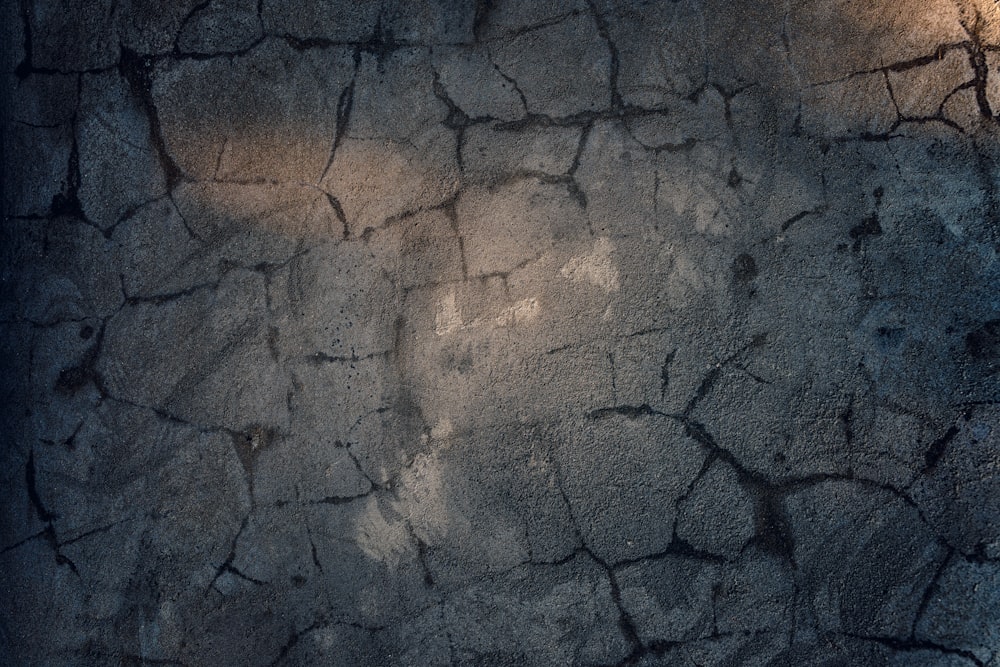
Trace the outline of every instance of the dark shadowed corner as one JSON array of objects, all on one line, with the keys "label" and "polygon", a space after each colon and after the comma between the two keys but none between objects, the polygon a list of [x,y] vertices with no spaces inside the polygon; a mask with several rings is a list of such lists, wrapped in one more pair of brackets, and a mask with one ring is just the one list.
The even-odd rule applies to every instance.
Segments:
[{"label": "dark shadowed corner", "polygon": [[1,405],[0,663],[12,665],[837,665],[1000,666],[1000,300],[1000,12],[994,0],[719,2],[715,0],[384,0],[113,2],[10,0],[3,5],[3,224],[0,246]]}]

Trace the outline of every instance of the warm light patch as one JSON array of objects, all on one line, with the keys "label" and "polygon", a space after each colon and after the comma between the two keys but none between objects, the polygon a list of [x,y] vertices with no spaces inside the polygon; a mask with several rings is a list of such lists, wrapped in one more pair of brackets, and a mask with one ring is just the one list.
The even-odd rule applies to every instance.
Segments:
[{"label": "warm light patch", "polygon": [[435,333],[440,336],[462,331],[481,328],[487,326],[507,327],[525,323],[534,319],[541,313],[541,306],[536,298],[523,299],[508,307],[500,309],[494,317],[479,317],[466,324],[458,305],[456,293],[453,289],[445,295],[438,303],[435,315]]},{"label": "warm light patch", "polygon": [[574,257],[561,269],[561,275],[575,282],[584,281],[594,285],[609,293],[618,290],[620,286],[619,273],[611,257],[615,245],[607,238],[600,238],[595,242],[592,252],[585,255]]}]

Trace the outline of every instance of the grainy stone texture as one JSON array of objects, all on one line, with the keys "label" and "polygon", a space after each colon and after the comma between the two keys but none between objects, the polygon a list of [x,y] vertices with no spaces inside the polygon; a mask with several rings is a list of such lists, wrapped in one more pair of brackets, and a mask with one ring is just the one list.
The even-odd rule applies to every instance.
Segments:
[{"label": "grainy stone texture", "polygon": [[563,0],[71,1],[2,2],[3,225],[0,229],[0,663],[7,665],[785,665],[1000,666],[1000,8],[994,0]]}]

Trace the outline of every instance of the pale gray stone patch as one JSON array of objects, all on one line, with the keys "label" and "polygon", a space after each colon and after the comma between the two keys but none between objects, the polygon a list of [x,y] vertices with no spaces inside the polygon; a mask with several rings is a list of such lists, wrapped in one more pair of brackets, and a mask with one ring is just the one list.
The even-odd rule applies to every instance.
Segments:
[{"label": "pale gray stone patch", "polygon": [[706,637],[713,634],[713,591],[719,576],[719,564],[681,556],[666,556],[641,562],[622,569],[616,574],[621,592],[622,605],[634,622],[640,638],[645,646],[657,642],[679,642]]},{"label": "pale gray stone patch", "polygon": [[[851,482],[823,482],[788,497],[783,504],[791,526],[798,582],[815,612],[820,630],[904,639],[908,636],[919,611],[924,594],[946,554],[945,549],[935,538],[916,510],[897,495],[883,489]],[[848,534],[855,539],[842,540]]]},{"label": "pale gray stone patch", "polygon": [[[550,349],[544,332],[547,298],[533,291],[507,299],[503,277],[494,277],[408,294],[402,331],[403,346],[396,351],[402,363],[402,375],[429,424],[447,419],[460,431],[479,424],[525,423],[581,414],[580,406],[607,405],[612,397],[610,366],[606,351],[596,348],[562,351]],[[533,369],[527,386],[515,379],[527,368]],[[558,327],[565,332],[572,329],[573,321],[562,322]],[[573,377],[591,377],[587,383],[572,382]]]},{"label": "pale gray stone patch", "polygon": [[[610,563],[635,560],[663,551],[671,542],[677,502],[684,494],[702,465],[705,455],[695,442],[685,437],[683,428],[673,420],[658,416],[620,416],[613,413],[609,415],[597,414],[569,429],[566,438],[559,443],[558,458],[562,483],[584,542],[597,556]],[[624,482],[628,479],[641,480],[635,485]]]},{"label": "pale gray stone patch", "polygon": [[463,174],[470,182],[496,183],[522,174],[539,173],[553,176],[564,175],[572,168],[579,144],[581,131],[574,127],[551,127],[529,128],[515,131],[496,124],[480,124],[468,128],[463,135],[462,154]]},{"label": "pale gray stone patch", "polygon": [[150,143],[150,130],[148,120],[123,79],[115,72],[93,77],[84,77],[81,91],[80,112],[84,119],[77,125],[80,167],[79,195],[84,212],[90,220],[103,229],[109,228],[143,204],[166,193],[165,179],[158,157]]},{"label": "pale gray stone patch", "polygon": [[469,118],[494,118],[505,121],[521,118],[527,111],[514,83],[503,76],[490,59],[488,52],[482,48],[454,47],[437,47],[432,50],[432,63],[448,96]]},{"label": "pale gray stone patch", "polygon": [[930,598],[925,612],[916,625],[915,635],[918,640],[927,640],[946,647],[969,652],[984,664],[993,665],[997,659],[998,634],[1000,626],[1000,573],[995,562],[971,562],[956,558],[951,561],[936,582],[935,595]]},{"label": "pale gray stone patch", "polygon": [[[249,181],[257,180],[316,183],[323,176],[338,129],[338,103],[353,74],[353,61],[348,47],[298,52],[282,40],[268,40],[245,55],[205,60],[162,61],[154,73],[151,95],[157,110],[166,150],[184,173],[199,180],[222,179]],[[271,82],[264,87],[252,83],[258,76]]]},{"label": "pale gray stone patch", "polygon": [[[179,31],[176,44],[181,52],[196,53],[211,53],[239,51],[249,47],[262,36],[262,22],[257,10],[259,5],[253,0],[214,0],[206,6],[194,9],[186,18]],[[264,2],[263,7],[266,11],[271,8],[271,3]],[[292,13],[299,16],[302,12],[300,7],[300,11]]]},{"label": "pale gray stone patch", "polygon": [[528,113],[557,117],[606,109],[611,102],[610,81],[611,58],[591,15],[577,15],[539,29],[525,32],[516,37],[490,45],[490,54],[501,72],[515,81],[526,97]]},{"label": "pale gray stone patch", "polygon": [[[586,262],[593,255],[595,242],[586,237],[574,242],[567,240],[560,243],[558,252],[550,252],[514,271],[504,281],[509,286],[511,307],[535,304],[528,312],[534,314],[520,329],[524,335],[518,338],[519,349],[524,353],[552,355],[554,361],[563,357],[568,357],[556,363],[571,363],[574,355],[589,356],[593,354],[607,358],[609,344],[605,337],[613,335],[620,324],[613,304],[620,291],[608,291],[593,283],[584,276],[573,279],[574,260]],[[610,262],[602,268],[616,269],[616,260],[612,251]],[[606,380],[610,392],[611,379],[610,374]],[[596,387],[600,382],[595,382],[590,385]]]},{"label": "pale gray stone patch", "polygon": [[698,549],[719,555],[731,560],[735,559],[754,533],[754,510],[751,496],[741,487],[737,473],[732,467],[717,461],[696,481],[690,492],[678,505],[677,535]]}]

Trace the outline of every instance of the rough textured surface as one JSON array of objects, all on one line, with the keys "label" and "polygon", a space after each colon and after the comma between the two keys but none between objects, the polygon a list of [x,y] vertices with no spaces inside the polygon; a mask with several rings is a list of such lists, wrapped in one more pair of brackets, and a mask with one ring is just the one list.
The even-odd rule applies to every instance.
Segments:
[{"label": "rough textured surface", "polygon": [[854,665],[1000,667],[1000,8],[994,0],[561,0],[73,1],[2,2],[3,226],[0,230],[0,663],[7,665]]}]

